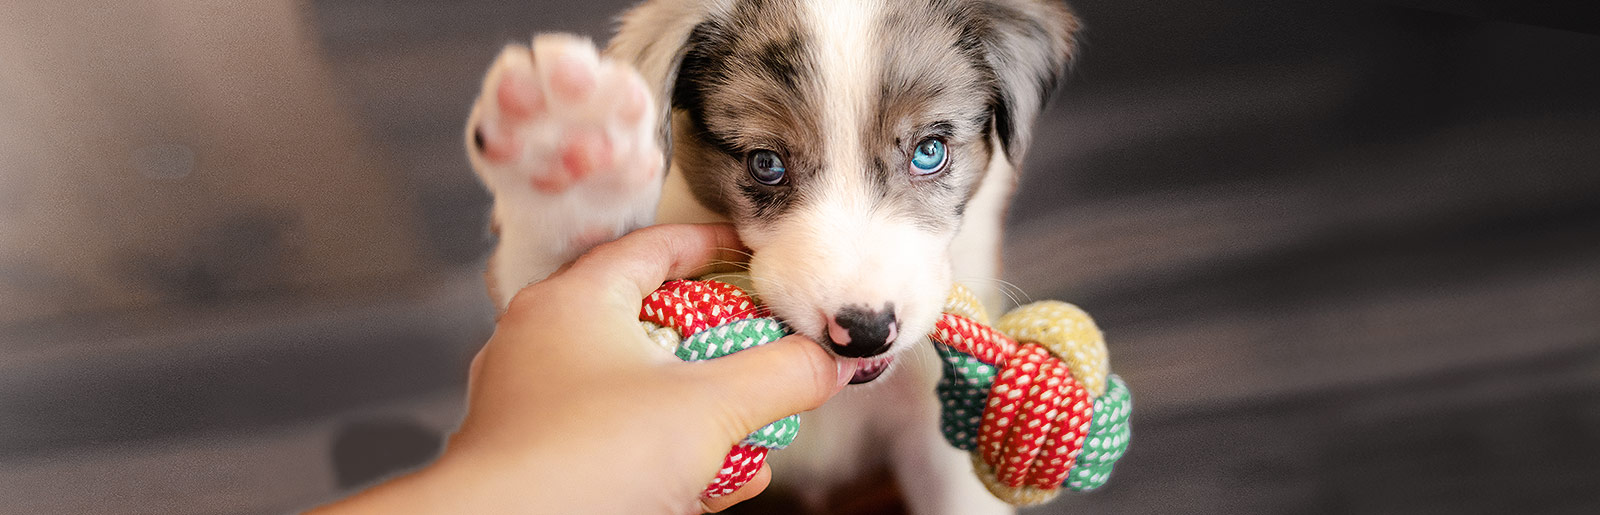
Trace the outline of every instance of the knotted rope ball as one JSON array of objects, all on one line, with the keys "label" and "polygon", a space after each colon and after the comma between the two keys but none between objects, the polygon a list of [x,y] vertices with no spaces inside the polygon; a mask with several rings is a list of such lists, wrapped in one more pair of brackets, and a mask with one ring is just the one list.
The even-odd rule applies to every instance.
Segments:
[{"label": "knotted rope ball", "polygon": [[992,328],[986,325],[987,315],[968,290],[958,285],[949,297],[942,315],[930,336],[944,362],[944,372],[936,389],[942,405],[941,430],[949,443],[971,453],[975,470],[989,491],[1008,503],[1021,506],[1040,504],[1053,498],[1063,485],[1073,491],[1090,491],[1107,482],[1113,463],[1125,453],[1130,437],[1131,394],[1120,378],[1109,374],[1109,361],[1102,334],[1087,314],[1075,306],[1057,301],[1041,301],[1019,307],[1000,318]]},{"label": "knotted rope ball", "polygon": [[[712,359],[775,341],[789,332],[740,289],[722,282],[676,280],[665,283],[643,301],[640,318],[651,338],[686,362]],[[769,449],[782,449],[791,443],[798,431],[798,415],[791,415],[753,432],[730,451],[717,475],[701,495],[711,498],[730,494],[751,480],[764,462]]]},{"label": "knotted rope ball", "polygon": [[[956,286],[934,331],[929,335],[945,364],[936,392],[942,404],[941,431],[953,446],[971,452],[976,473],[994,495],[1014,505],[1033,505],[1050,500],[1064,486],[1073,491],[1093,490],[1106,482],[1113,463],[1126,451],[1132,398],[1122,380],[1110,374],[1103,337],[1088,316],[1074,306],[1049,300],[1016,308],[989,328],[986,315],[967,289]],[[719,281],[668,281],[644,300],[639,319],[652,339],[686,361],[711,359],[775,341],[789,331],[741,289]],[[771,449],[786,448],[798,433],[798,417],[792,415],[753,432],[730,451],[716,477],[701,495],[714,498],[732,493],[753,478]]]}]

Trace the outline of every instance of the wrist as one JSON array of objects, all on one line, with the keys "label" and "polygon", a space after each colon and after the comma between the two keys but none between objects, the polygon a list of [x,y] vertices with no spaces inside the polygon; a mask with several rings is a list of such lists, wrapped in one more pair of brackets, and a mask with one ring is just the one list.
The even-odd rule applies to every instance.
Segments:
[{"label": "wrist", "polygon": [[575,503],[539,486],[548,484],[541,479],[529,477],[526,472],[520,473],[493,456],[462,455],[460,451],[448,450],[433,462],[422,468],[373,486],[358,494],[309,512],[321,515],[372,513],[441,514],[466,513],[570,512]]}]

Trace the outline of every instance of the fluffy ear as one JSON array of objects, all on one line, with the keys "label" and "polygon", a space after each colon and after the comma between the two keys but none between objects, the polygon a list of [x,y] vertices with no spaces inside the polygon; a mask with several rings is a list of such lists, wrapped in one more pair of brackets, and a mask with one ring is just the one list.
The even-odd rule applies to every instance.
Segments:
[{"label": "fluffy ear", "polygon": [[995,130],[1010,161],[1018,165],[1028,146],[1035,119],[1054,90],[1076,51],[1076,35],[1080,28],[1079,20],[1064,3],[1050,0],[986,0],[983,17],[988,29],[983,37],[988,62],[995,75],[993,106]]},{"label": "fluffy ear", "polygon": [[617,35],[610,42],[605,53],[611,58],[632,63],[650,87],[658,109],[658,137],[669,163],[672,154],[670,122],[672,92],[681,62],[687,49],[687,42],[695,27],[708,17],[709,2],[686,0],[656,0],[642,3],[623,14]]}]

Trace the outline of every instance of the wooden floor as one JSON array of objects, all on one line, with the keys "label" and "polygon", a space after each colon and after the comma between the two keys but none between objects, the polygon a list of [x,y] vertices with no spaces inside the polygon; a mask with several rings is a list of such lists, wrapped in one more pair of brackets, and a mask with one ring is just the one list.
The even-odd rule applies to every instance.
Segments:
[{"label": "wooden floor", "polygon": [[[1085,306],[1108,334],[1114,367],[1132,386],[1136,404],[1133,445],[1108,487],[1026,513],[1600,513],[1600,94],[1600,36],[1385,6],[1220,0],[1179,6],[1161,2],[1073,1],[1090,28],[1075,77],[1041,120],[1010,223],[1005,275],[1020,298],[1060,298]],[[487,307],[475,275],[489,242],[483,230],[486,201],[460,151],[460,126],[481,72],[499,45],[545,29],[603,35],[609,17],[631,1],[544,2],[320,0],[303,9],[344,106],[350,109],[416,212],[425,267],[408,277],[307,290],[252,292],[207,307],[105,314],[89,323],[26,326],[0,336],[62,342],[56,351],[7,354],[0,415],[0,512],[277,512],[329,498],[351,484],[427,455],[437,442],[405,436],[445,431],[459,413],[460,368],[487,331]],[[333,451],[336,441],[376,443]]]}]

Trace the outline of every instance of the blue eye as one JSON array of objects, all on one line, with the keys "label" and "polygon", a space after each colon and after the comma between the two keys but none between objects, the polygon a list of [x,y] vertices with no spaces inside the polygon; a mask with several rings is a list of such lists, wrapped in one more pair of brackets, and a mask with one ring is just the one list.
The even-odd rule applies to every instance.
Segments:
[{"label": "blue eye", "polygon": [[747,158],[748,169],[752,177],[759,182],[766,185],[777,185],[783,181],[786,171],[783,161],[776,152],[768,150],[757,150],[749,154]]},{"label": "blue eye", "polygon": [[911,172],[916,175],[930,175],[941,171],[948,161],[945,143],[940,139],[929,138],[920,142],[915,149],[911,161]]}]

